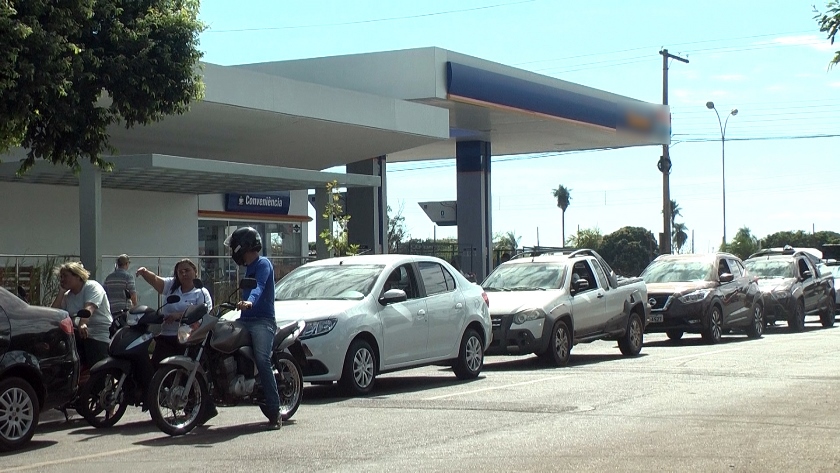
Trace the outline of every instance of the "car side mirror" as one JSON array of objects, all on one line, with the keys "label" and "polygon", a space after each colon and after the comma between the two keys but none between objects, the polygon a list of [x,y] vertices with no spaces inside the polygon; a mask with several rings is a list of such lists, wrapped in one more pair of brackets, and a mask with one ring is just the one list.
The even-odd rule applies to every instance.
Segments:
[{"label": "car side mirror", "polygon": [[801,272],[801,276],[803,280],[806,279],[808,279],[812,277],[812,272],[808,270]]},{"label": "car side mirror", "polygon": [[249,290],[253,289],[257,287],[257,282],[255,278],[243,278],[242,280],[241,278],[239,285],[239,289],[245,290]]},{"label": "car side mirror", "polygon": [[395,303],[407,301],[407,296],[406,292],[400,289],[389,289],[383,293],[383,294],[378,300],[379,303],[384,306]]},{"label": "car side mirror", "polygon": [[722,283],[728,283],[733,281],[734,279],[734,275],[730,273],[724,273],[719,276],[719,281]]},{"label": "car side mirror", "polygon": [[575,281],[573,285],[574,291],[579,292],[587,289],[590,287],[589,284],[588,280],[584,279],[580,279],[576,281]]}]

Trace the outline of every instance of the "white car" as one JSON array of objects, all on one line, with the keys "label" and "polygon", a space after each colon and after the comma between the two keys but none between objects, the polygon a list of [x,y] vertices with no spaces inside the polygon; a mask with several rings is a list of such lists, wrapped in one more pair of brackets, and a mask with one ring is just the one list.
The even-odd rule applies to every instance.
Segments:
[{"label": "white car", "polygon": [[[301,339],[308,361],[304,369],[304,381],[316,383],[338,381],[345,392],[352,395],[370,393],[377,374],[429,364],[451,364],[458,379],[475,379],[482,369],[485,349],[490,343],[492,335],[487,296],[481,287],[470,282],[449,264],[439,258],[411,255],[364,255],[317,260],[297,268],[278,282],[275,289],[277,323],[303,319],[307,322]],[[225,317],[236,318],[239,314],[231,313]]]}]

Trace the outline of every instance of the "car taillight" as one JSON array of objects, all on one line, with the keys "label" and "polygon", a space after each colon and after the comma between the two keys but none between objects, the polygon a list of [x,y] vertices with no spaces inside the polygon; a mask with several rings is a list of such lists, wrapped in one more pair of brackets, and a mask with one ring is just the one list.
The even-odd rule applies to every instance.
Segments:
[{"label": "car taillight", "polygon": [[482,292],[482,296],[487,306],[489,307],[489,299],[486,293],[487,292]]},{"label": "car taillight", "polygon": [[73,334],[73,323],[69,316],[65,316],[60,322],[60,326],[61,328],[66,334],[71,335]]}]

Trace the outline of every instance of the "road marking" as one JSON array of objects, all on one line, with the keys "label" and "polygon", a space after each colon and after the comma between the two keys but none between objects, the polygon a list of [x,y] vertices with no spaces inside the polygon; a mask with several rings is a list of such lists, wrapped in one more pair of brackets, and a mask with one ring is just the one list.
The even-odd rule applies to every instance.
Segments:
[{"label": "road marking", "polygon": [[543,378],[500,386],[491,387],[469,391],[455,393],[431,397],[423,400],[429,401],[458,396],[503,389],[537,383],[540,382],[552,380],[561,379],[563,376],[555,376],[551,377]]},{"label": "road marking", "polygon": [[696,354],[673,357],[664,359],[664,361],[672,361],[681,359],[692,358],[711,355],[720,353],[738,351],[742,350],[742,348],[734,348],[730,349],[726,349],[707,352],[700,353]]},{"label": "road marking", "polygon": [[129,448],[87,455],[82,456],[32,464],[0,470],[0,473],[5,472],[10,472],[27,470],[62,464],[97,458],[105,456],[122,454],[149,448],[145,446],[137,446]]}]

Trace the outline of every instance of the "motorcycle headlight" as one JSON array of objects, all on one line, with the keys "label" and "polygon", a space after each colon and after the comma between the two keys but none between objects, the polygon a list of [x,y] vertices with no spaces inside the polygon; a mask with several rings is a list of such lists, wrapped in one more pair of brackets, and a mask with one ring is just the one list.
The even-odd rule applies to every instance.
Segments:
[{"label": "motorcycle headlight", "polygon": [[541,309],[531,309],[529,310],[521,311],[514,316],[513,323],[519,325],[523,324],[528,321],[536,320],[545,317],[545,312]]},{"label": "motorcycle headlight", "polygon": [[310,338],[326,334],[330,332],[334,328],[337,323],[337,318],[329,318],[322,320],[307,322],[303,331],[300,337],[302,339]]},{"label": "motorcycle headlight", "polygon": [[683,295],[677,297],[682,303],[687,304],[699,302],[705,299],[711,291],[706,289],[702,289],[704,290],[699,290]]},{"label": "motorcycle headlight", "polygon": [[190,335],[191,335],[192,329],[189,325],[180,325],[178,332],[178,338],[179,342],[183,344],[188,340]]}]

